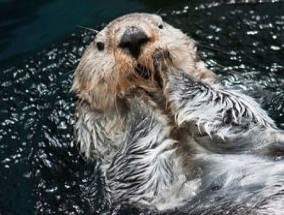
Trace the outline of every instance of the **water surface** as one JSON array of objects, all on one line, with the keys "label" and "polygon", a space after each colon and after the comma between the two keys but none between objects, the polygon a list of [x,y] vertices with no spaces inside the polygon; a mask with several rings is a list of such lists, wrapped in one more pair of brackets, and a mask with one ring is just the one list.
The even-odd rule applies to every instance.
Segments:
[{"label": "water surface", "polygon": [[74,0],[42,1],[21,3],[14,1],[0,1],[0,29],[5,33],[0,35],[0,59],[1,63],[0,92],[1,103],[0,112],[0,214],[6,215],[13,214],[110,214],[114,212],[121,214],[136,214],[139,210],[123,204],[120,208],[110,208],[104,199],[101,189],[103,183],[94,164],[88,164],[82,158],[73,142],[73,133],[72,129],[74,108],[74,100],[69,92],[72,82],[72,74],[86,46],[95,35],[91,32],[75,26],[80,25],[101,29],[103,24],[116,16],[132,11],[160,12],[168,22],[182,30],[199,42],[199,51],[201,56],[212,70],[219,74],[224,84],[236,87],[257,98],[280,127],[284,128],[284,60],[284,3],[280,1],[229,1],[191,1],[189,5],[186,1],[182,1],[177,5],[175,1],[156,3],[149,1],[119,1],[114,6],[102,1],[84,1],[84,3]]}]

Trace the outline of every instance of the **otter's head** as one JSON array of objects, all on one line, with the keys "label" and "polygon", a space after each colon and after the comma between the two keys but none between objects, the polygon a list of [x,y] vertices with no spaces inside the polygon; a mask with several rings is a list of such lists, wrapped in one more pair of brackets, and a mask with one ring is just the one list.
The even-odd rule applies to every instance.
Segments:
[{"label": "otter's head", "polygon": [[157,78],[153,60],[153,56],[156,50],[161,50],[166,51],[169,55],[172,63],[175,67],[183,70],[191,75],[202,78],[210,78],[215,77],[213,73],[205,69],[202,63],[197,56],[195,42],[179,30],[164,22],[160,16],[142,13],[134,13],[119,18],[111,22],[101,31],[96,36],[94,40],[86,50],[75,73],[74,82],[72,88],[79,98],[87,102],[94,108],[104,110],[114,105],[116,100],[125,97],[130,90],[141,87],[151,90],[157,89],[161,86],[160,79]]}]

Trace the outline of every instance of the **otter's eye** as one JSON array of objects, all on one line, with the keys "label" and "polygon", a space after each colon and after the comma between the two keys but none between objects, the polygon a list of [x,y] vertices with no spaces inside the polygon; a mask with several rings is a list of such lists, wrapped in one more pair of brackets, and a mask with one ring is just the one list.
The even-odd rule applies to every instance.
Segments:
[{"label": "otter's eye", "polygon": [[161,24],[159,25],[158,26],[159,29],[163,29],[165,27]]},{"label": "otter's eye", "polygon": [[100,51],[104,50],[105,46],[104,43],[100,42],[97,42],[96,45],[99,51]]}]

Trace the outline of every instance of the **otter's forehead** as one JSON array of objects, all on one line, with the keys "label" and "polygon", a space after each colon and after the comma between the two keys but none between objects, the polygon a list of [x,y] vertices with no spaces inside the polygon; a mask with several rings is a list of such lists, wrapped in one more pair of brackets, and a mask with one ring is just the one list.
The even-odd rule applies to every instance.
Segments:
[{"label": "otter's forehead", "polygon": [[143,26],[145,27],[149,25],[157,25],[163,22],[161,17],[157,15],[150,14],[144,13],[133,13],[118,18],[111,22],[105,27],[105,31],[107,31],[111,33],[116,33],[116,32],[132,26]]},{"label": "otter's forehead", "polygon": [[125,15],[114,20],[110,23],[109,23],[107,27],[116,27],[117,25],[121,25],[123,22],[123,25],[127,25],[128,23],[130,24],[134,23],[138,24],[142,22],[146,22],[154,24],[161,22],[162,22],[162,18],[160,16],[152,14],[144,13],[133,13],[131,14]]}]

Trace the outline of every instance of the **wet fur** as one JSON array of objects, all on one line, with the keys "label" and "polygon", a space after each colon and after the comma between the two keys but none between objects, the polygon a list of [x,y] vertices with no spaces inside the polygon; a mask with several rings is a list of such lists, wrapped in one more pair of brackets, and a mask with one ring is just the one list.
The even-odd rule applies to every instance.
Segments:
[{"label": "wet fur", "polygon": [[[252,98],[208,80],[204,74],[213,77],[211,72],[205,69],[196,54],[194,42],[179,31],[164,23],[165,26],[177,35],[177,39],[165,39],[167,33],[157,35],[157,29],[153,27],[162,22],[159,17],[146,14],[135,14],[120,18],[109,24],[88,48],[75,73],[73,90],[77,95],[77,118],[75,126],[75,135],[81,151],[89,160],[94,159],[99,160],[105,181],[107,197],[111,204],[127,202],[167,211],[178,208],[178,211],[188,214],[243,214],[247,213],[266,214],[280,214],[284,209],[283,199],[284,181],[284,164],[282,160],[284,139],[283,131],[278,130],[270,118]],[[153,29],[152,36],[154,42],[145,47],[140,59],[134,60],[117,48],[116,42],[121,35],[118,27],[132,25],[140,19],[140,25],[145,31]],[[150,76],[146,79],[134,73],[139,63],[150,71]],[[96,50],[95,43],[103,39],[106,43],[107,49],[102,53]],[[161,40],[165,40],[167,44],[160,44]],[[115,38],[108,38],[114,32]],[[183,52],[183,47],[190,51]],[[173,44],[181,42],[177,46]]]},{"label": "wet fur", "polygon": [[196,142],[188,141],[192,151],[193,162],[198,164],[200,172],[201,183],[199,192],[195,197],[188,201],[181,211],[191,214],[282,214],[284,207],[284,164],[283,159],[284,132],[276,128],[273,122],[253,99],[231,89],[218,85],[207,85],[174,68],[169,67],[166,72],[166,95],[171,106],[172,111],[176,118],[176,123],[182,127],[187,127],[190,138],[194,138]]}]

